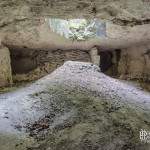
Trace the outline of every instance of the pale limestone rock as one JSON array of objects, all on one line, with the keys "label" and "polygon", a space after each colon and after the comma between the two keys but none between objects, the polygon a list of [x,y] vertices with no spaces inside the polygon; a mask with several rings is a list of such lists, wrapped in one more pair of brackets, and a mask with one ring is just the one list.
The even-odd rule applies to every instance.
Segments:
[{"label": "pale limestone rock", "polygon": [[98,55],[98,51],[97,48],[92,48],[90,52],[91,58],[92,63],[99,66],[100,64],[100,55]]},{"label": "pale limestone rock", "polygon": [[8,48],[4,47],[1,46],[0,49],[0,87],[5,86],[6,86],[12,83],[12,77],[11,70],[11,66],[10,53]]}]

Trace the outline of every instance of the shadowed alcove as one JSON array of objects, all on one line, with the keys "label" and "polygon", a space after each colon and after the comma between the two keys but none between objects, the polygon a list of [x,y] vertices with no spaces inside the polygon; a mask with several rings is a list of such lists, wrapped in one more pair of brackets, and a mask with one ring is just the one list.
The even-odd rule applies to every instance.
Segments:
[{"label": "shadowed alcove", "polygon": [[102,72],[107,74],[111,76],[117,76],[118,74],[118,64],[120,60],[121,50],[119,49],[115,49],[117,50],[112,51],[114,52],[110,51],[99,52],[100,58],[100,67]]},{"label": "shadowed alcove", "polygon": [[10,49],[11,63],[12,69],[12,73],[15,74],[25,74],[31,71],[37,67],[38,66],[35,58],[34,51],[29,49]]}]

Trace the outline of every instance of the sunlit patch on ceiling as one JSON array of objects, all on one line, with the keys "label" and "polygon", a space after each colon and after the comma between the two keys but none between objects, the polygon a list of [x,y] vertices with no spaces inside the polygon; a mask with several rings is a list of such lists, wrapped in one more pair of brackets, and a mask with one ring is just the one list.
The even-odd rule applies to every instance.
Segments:
[{"label": "sunlit patch on ceiling", "polygon": [[99,37],[106,37],[106,23],[101,21],[102,20],[95,19],[91,20],[81,19],[70,19],[66,20],[53,18],[49,18],[48,21],[50,27],[52,31],[56,33],[69,39],[76,40],[86,40],[90,38]]}]

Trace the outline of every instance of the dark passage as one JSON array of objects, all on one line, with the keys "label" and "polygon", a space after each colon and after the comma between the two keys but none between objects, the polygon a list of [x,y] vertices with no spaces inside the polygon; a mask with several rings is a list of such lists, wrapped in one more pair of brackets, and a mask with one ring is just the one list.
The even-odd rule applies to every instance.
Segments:
[{"label": "dark passage", "polygon": [[107,51],[108,52],[100,52],[100,67],[102,72],[104,72],[108,70],[112,65],[113,63],[112,62],[112,58],[113,56],[111,52]]},{"label": "dark passage", "polygon": [[35,61],[34,55],[31,54],[34,52],[30,52],[32,51],[26,49],[22,50],[18,50],[14,49],[16,50],[12,49],[14,50],[10,50],[11,55],[11,59],[12,73],[15,74],[22,74],[27,73],[36,68],[37,66],[36,59]]},{"label": "dark passage", "polygon": [[108,75],[113,76],[117,76],[118,74],[118,65],[120,60],[121,50],[117,49],[116,50],[112,51],[114,52],[110,51],[101,52],[99,53],[100,57],[100,65],[101,71],[107,74]]}]

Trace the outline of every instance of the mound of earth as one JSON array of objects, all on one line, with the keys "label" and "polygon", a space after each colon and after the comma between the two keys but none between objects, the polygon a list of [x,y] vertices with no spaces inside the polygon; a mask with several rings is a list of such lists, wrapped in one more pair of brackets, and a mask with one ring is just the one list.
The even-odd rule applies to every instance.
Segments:
[{"label": "mound of earth", "polygon": [[[14,143],[4,140],[4,136],[0,137],[4,141],[0,148],[10,150],[68,150],[98,150],[102,149],[113,150],[125,150],[127,149],[146,150],[150,149],[149,145],[141,141],[139,133],[141,129],[148,131],[150,131],[150,94],[139,89],[129,84],[107,76],[100,72],[100,68],[90,63],[68,61],[64,65],[60,67],[51,74],[39,80],[31,85],[9,93],[0,95],[0,133],[8,136],[14,134],[15,138],[19,138],[18,135],[24,135],[28,134],[28,144],[20,144],[17,139]],[[31,145],[30,139],[34,140]]]}]

